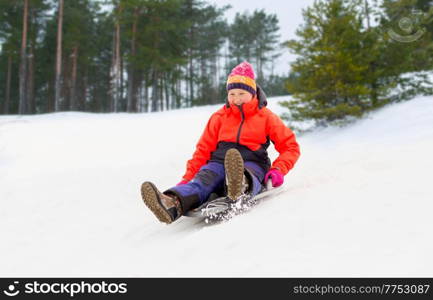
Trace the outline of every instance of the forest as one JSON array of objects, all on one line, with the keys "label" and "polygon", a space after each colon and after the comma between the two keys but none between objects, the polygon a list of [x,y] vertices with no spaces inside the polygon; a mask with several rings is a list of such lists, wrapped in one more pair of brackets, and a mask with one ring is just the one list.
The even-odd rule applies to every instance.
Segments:
[{"label": "forest", "polygon": [[254,64],[257,74],[257,81],[275,93],[285,93],[282,78],[272,72],[272,63],[281,51],[278,20],[275,15],[268,14],[263,10],[256,10],[252,13],[239,13],[230,25],[223,15],[229,7],[218,8],[200,0],[98,0],[15,0],[0,0],[0,111],[4,114],[29,114],[62,111],[114,112],[151,112],[223,102],[226,77],[232,67],[242,59],[247,60]]},{"label": "forest", "polygon": [[[297,39],[283,41],[281,37],[278,17],[261,10],[238,12],[230,23],[225,16],[230,6],[219,7],[200,0],[0,0],[0,114],[34,114],[65,111],[104,112],[155,112],[224,102],[227,73],[244,59],[253,64],[256,72],[256,81],[269,96],[291,95],[293,100],[283,103],[290,111],[290,118],[298,120],[311,119],[324,123],[351,116],[358,116],[392,102],[411,99],[418,94],[433,95],[432,79],[433,61],[433,0],[317,0],[303,12],[304,23],[296,30]],[[298,58],[288,66],[286,74],[275,74],[275,60],[285,52],[293,52]]]}]

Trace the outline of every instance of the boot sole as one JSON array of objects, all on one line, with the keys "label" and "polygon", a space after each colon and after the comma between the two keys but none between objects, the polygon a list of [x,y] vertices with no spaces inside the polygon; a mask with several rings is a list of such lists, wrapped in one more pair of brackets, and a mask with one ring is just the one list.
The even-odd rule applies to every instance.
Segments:
[{"label": "boot sole", "polygon": [[235,200],[242,195],[242,188],[244,172],[244,162],[242,157],[238,150],[234,149],[229,149],[226,153],[224,163],[226,173],[227,187],[227,195],[231,200]]},{"label": "boot sole", "polygon": [[158,191],[156,187],[150,182],[144,182],[141,187],[141,193],[144,203],[153,213],[158,219],[161,222],[169,224],[172,223],[171,217],[167,211],[163,208],[158,196]]}]

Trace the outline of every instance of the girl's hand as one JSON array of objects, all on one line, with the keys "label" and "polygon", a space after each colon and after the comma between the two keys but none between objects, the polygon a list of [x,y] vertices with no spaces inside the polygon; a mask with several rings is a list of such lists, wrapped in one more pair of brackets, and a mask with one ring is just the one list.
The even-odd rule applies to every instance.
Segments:
[{"label": "girl's hand", "polygon": [[266,173],[264,181],[266,183],[268,180],[270,178],[272,182],[272,186],[275,187],[281,186],[283,184],[284,180],[284,175],[277,169],[271,169]]}]

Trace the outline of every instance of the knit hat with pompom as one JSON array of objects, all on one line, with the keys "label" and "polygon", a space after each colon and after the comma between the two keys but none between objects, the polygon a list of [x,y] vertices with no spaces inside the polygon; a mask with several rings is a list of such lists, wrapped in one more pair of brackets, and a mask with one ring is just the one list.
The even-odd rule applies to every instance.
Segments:
[{"label": "knit hat with pompom", "polygon": [[256,94],[257,87],[256,85],[254,72],[251,64],[245,61],[238,65],[233,69],[228,77],[227,84],[227,91],[234,89],[243,89],[249,92],[254,95]]}]

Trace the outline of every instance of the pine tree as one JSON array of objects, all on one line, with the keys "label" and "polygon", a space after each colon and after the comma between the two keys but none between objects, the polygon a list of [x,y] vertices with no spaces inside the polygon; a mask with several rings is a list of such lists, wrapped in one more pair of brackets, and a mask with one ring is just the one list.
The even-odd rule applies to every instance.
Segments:
[{"label": "pine tree", "polygon": [[220,60],[222,55],[220,50],[225,42],[228,31],[228,26],[225,20],[222,19],[222,16],[227,7],[219,9],[213,6],[205,6],[200,11],[200,15],[196,21],[200,28],[195,35],[197,42],[196,51],[197,55],[196,59],[197,63],[196,81],[198,85],[198,94],[192,102],[193,105],[214,104],[220,102],[224,99],[219,94],[219,86],[220,82],[218,61]]},{"label": "pine tree", "polygon": [[[433,67],[433,56],[432,54],[433,40],[432,36],[433,32],[433,1],[411,0],[400,0],[396,1],[384,0],[382,6],[383,12],[381,16],[381,25],[392,43],[390,43],[391,50],[400,53],[405,62],[402,66],[408,71],[431,70]],[[430,1],[430,7],[427,5]]]},{"label": "pine tree", "polygon": [[[46,15],[49,10],[51,10],[51,3],[47,0],[33,0],[29,2],[29,25],[28,68],[27,89],[28,113],[35,113],[42,112],[42,108],[38,105],[41,101],[37,99],[37,93],[42,81],[40,77],[42,77],[39,69],[43,62],[44,57],[39,55],[39,49],[41,46],[38,41],[45,34],[46,19]],[[49,56],[52,56],[51,52]]]},{"label": "pine tree", "polygon": [[[103,112],[114,111],[146,112],[222,102],[225,95],[224,87],[229,65],[221,63],[227,56],[240,55],[239,60],[247,58],[256,64],[259,76],[263,77],[275,54],[278,26],[276,17],[259,11],[246,18],[244,31],[232,32],[242,38],[249,29],[244,49],[241,53],[223,53],[231,32],[227,22],[223,17],[228,6],[220,8],[200,0],[78,0],[71,1],[56,0],[0,0],[0,99],[1,113],[39,113],[63,110],[73,110]],[[113,9],[101,11],[100,4],[111,5]],[[24,3],[28,3],[28,9],[24,10]],[[279,82],[273,77],[272,83]],[[22,38],[25,32],[28,38]]]},{"label": "pine tree", "polygon": [[27,45],[28,23],[28,0],[24,0],[23,7],[23,21],[22,34],[21,45],[20,58],[19,79],[20,77],[19,84],[19,114],[23,114],[27,113],[28,108],[26,88],[27,80]]},{"label": "pine tree", "polygon": [[55,84],[55,90],[54,107],[55,111],[59,111],[61,103],[60,104],[61,98],[60,100],[61,94],[61,77],[62,55],[62,37],[63,29],[62,31],[63,23],[63,12],[64,2],[63,0],[59,0],[58,4],[57,17],[57,46],[56,51]]},{"label": "pine tree", "polygon": [[[38,46],[36,42],[41,35],[45,24],[43,16],[49,8],[47,0],[37,0],[27,1],[27,9],[24,1],[14,1],[0,0],[0,39],[3,43],[0,54],[0,65],[5,65],[2,68],[5,72],[0,72],[0,82],[4,89],[4,101],[0,108],[5,113],[36,113],[35,88],[37,80],[35,73],[39,57],[35,54]],[[27,10],[27,18],[24,18],[24,11]],[[24,19],[28,25],[24,25]],[[0,88],[0,99],[2,93]],[[23,28],[27,28],[24,33]]]},{"label": "pine tree", "polygon": [[18,112],[19,95],[18,91],[19,87],[18,83],[19,79],[18,74],[18,69],[20,58],[20,49],[22,22],[22,14],[23,10],[19,3],[6,0],[0,0],[0,41],[2,41],[0,56],[0,66],[1,70],[0,75],[0,80],[1,84],[0,89],[0,99],[4,99],[0,103],[0,112],[5,114]]},{"label": "pine tree", "polygon": [[297,84],[288,86],[289,92],[293,93],[295,101],[283,104],[290,108],[294,119],[313,119],[320,123],[325,123],[343,118],[348,115],[359,116],[369,108],[369,97],[372,88],[366,85],[365,73],[368,67],[365,63],[365,50],[362,44],[363,39],[362,28],[362,23],[356,12],[356,6],[346,4],[341,0],[333,0],[328,2],[318,1],[304,12],[305,25],[297,31],[300,41],[288,41],[287,46],[300,56],[292,66],[292,70],[297,74]]},{"label": "pine tree", "polygon": [[397,77],[395,85],[398,85],[401,92],[395,95],[389,100],[394,101],[398,101],[410,99],[419,94],[433,94],[433,83],[426,72],[433,70],[433,1],[419,0],[402,0],[394,1],[384,0],[382,6],[382,12],[380,20],[380,25],[387,40],[385,60],[382,61],[388,61],[394,76]]},{"label": "pine tree", "polygon": [[251,14],[245,12],[241,14],[237,13],[233,22],[230,27],[229,40],[229,64],[226,71],[227,73],[234,66],[244,60],[251,62],[256,66],[257,80],[263,86],[267,85],[265,75],[265,71],[272,62],[280,56],[279,31],[278,18],[272,14],[266,14],[264,10],[256,10]]},{"label": "pine tree", "polygon": [[279,41],[280,37],[279,32],[280,29],[278,24],[279,22],[277,16],[272,14],[271,15],[267,15],[264,10],[255,10],[253,13],[250,23],[255,33],[255,37],[253,49],[253,54],[256,64],[257,76],[257,80],[262,82],[265,86],[266,79],[264,75],[264,71],[267,65],[277,59],[281,54],[279,48]]},{"label": "pine tree", "polygon": [[114,7],[113,13],[114,23],[114,27],[112,55],[112,63],[110,71],[110,85],[111,107],[111,111],[117,112],[119,108],[119,104],[121,99],[121,78],[122,74],[121,65],[121,42],[120,19],[122,11],[122,5],[119,1],[115,0],[112,3]]}]

